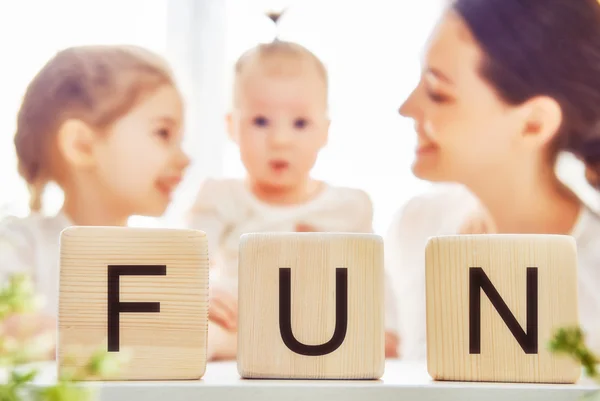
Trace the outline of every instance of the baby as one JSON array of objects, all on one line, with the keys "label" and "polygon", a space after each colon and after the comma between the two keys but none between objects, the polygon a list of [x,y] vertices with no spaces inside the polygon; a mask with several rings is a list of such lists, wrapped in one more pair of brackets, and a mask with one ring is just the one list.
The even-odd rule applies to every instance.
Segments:
[{"label": "baby", "polygon": [[[320,151],[327,143],[330,122],[328,116],[328,78],[326,68],[314,54],[298,44],[276,40],[251,49],[241,56],[235,67],[233,106],[227,117],[227,126],[230,137],[239,147],[242,162],[247,172],[245,179],[205,180],[189,216],[189,226],[206,231],[209,241],[209,253],[212,263],[209,338],[209,359],[228,359],[236,356],[236,333],[239,237],[247,232],[372,232],[373,207],[369,196],[361,190],[334,186],[312,178],[310,174]],[[395,356],[398,340],[391,329],[387,335],[388,356]],[[386,324],[393,327],[393,319],[388,318]]]}]

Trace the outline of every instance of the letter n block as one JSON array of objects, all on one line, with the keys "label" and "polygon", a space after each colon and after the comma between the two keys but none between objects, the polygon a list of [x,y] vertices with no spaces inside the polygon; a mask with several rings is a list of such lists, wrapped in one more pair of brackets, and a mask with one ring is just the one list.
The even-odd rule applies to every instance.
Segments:
[{"label": "letter n block", "polygon": [[243,378],[317,379],[376,379],[382,376],[384,368],[384,291],[383,244],[380,236],[365,234],[323,233],[244,234],[240,241],[239,278],[238,371]]},{"label": "letter n block", "polygon": [[200,379],[205,372],[208,317],[208,261],[206,236],[203,232],[194,230],[124,228],[118,227],[71,227],[62,232],[60,242],[60,270],[58,365],[59,372],[81,368],[98,348],[110,352],[127,352],[130,358],[113,380],[139,380]]},{"label": "letter n block", "polygon": [[497,235],[467,235],[434,237],[429,240],[426,249],[426,289],[428,372],[437,380],[545,383],[574,383],[580,375],[580,369],[569,358],[551,353],[548,349],[549,342],[558,328],[578,324],[577,283],[577,257],[575,241],[572,237],[559,235],[501,234]]}]

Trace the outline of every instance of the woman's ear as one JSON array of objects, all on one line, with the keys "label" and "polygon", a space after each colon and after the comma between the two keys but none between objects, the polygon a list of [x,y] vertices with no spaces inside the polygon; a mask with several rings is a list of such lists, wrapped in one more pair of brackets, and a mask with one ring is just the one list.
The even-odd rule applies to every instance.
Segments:
[{"label": "woman's ear", "polygon": [[233,114],[233,112],[229,112],[226,116],[226,122],[228,135],[229,137],[234,143],[239,144],[239,139],[238,130],[236,126],[239,123],[235,121],[235,117]]},{"label": "woman's ear", "polygon": [[58,133],[58,149],[60,154],[64,159],[67,164],[80,169],[88,169],[94,166],[95,162],[94,151],[94,146],[97,139],[96,133],[89,125],[78,119],[71,119],[64,122],[60,127]]},{"label": "woman's ear", "polygon": [[552,98],[545,96],[540,96],[529,100],[523,107],[524,117],[523,135],[526,141],[532,146],[537,148],[544,147],[551,143],[557,134],[562,124],[562,111],[560,106],[557,101]]}]

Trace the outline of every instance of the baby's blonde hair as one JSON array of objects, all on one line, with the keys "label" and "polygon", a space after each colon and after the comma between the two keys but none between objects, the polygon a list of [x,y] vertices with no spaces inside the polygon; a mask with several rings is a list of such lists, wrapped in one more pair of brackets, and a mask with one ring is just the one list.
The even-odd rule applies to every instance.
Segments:
[{"label": "baby's blonde hair", "polygon": [[[300,67],[301,63],[306,62],[313,64],[318,73],[322,78],[327,94],[328,80],[328,75],[326,67],[320,59],[313,53],[303,46],[293,42],[283,41],[277,39],[271,42],[260,44],[246,51],[237,61],[235,65],[234,93],[237,92],[239,79],[244,73],[250,64],[257,63],[263,66],[270,65],[275,73],[280,74],[293,73]],[[271,64],[274,60],[276,62]]]},{"label": "baby's blonde hair", "polygon": [[14,140],[18,161],[19,174],[28,182],[31,197],[30,208],[33,212],[40,210],[43,190],[47,182],[57,179],[54,148],[56,135],[61,126],[69,119],[78,119],[98,130],[106,129],[135,106],[143,96],[165,84],[176,86],[173,76],[164,59],[146,49],[133,46],[116,46],[100,45],[73,47],[60,51],[40,70],[27,87],[17,118],[17,127]]}]

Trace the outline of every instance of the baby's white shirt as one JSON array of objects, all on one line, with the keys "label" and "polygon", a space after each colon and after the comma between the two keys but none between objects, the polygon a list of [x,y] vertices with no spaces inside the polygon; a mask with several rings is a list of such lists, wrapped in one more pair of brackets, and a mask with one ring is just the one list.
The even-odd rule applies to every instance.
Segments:
[{"label": "baby's white shirt", "polygon": [[[425,247],[429,237],[441,235],[453,235],[458,233],[460,228],[465,221],[478,206],[478,200],[464,187],[451,184],[444,184],[425,194],[412,198],[399,212],[391,225],[385,241],[386,257],[386,268],[392,279],[394,292],[397,302],[397,318],[401,343],[401,356],[406,359],[421,360],[426,358],[425,261]],[[578,220],[571,234],[576,240],[578,255],[578,298],[580,322],[587,335],[587,342],[590,347],[600,353],[600,216],[585,205],[581,210]]]},{"label": "baby's white shirt", "polygon": [[[373,206],[370,198],[363,190],[326,185],[315,198],[302,204],[287,206],[277,206],[268,204],[256,198],[248,188],[244,180],[236,179],[208,179],[203,184],[188,217],[186,226],[203,231],[207,234],[211,267],[210,287],[217,287],[237,298],[238,280],[239,239],[242,234],[254,232],[294,232],[299,224],[309,226],[320,232],[339,232],[372,233]],[[395,316],[393,296],[389,279],[385,279],[386,328],[391,331],[395,331]]]},{"label": "baby's white shirt", "polygon": [[52,217],[48,217],[37,214],[33,214],[25,218],[7,217],[0,221],[0,283],[4,283],[10,275],[17,273],[25,273],[30,274],[38,294],[42,296],[45,302],[43,310],[48,314],[56,317],[58,312],[59,248],[60,232],[71,225],[69,220],[62,212]]}]

